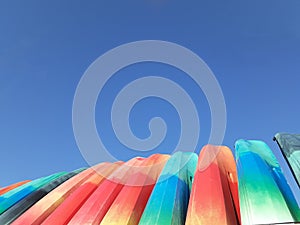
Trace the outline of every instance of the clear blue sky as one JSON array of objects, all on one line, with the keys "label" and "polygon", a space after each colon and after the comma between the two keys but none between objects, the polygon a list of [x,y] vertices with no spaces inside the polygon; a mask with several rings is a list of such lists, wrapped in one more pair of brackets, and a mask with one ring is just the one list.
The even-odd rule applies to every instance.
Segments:
[{"label": "clear blue sky", "polygon": [[[222,88],[227,106],[227,129],[223,144],[233,148],[234,142],[240,138],[265,140],[274,151],[279,149],[271,139],[276,132],[283,131],[294,133],[300,133],[300,108],[299,103],[300,91],[299,87],[300,79],[300,0],[281,1],[277,0],[229,1],[183,1],[179,0],[117,1],[53,1],[1,1],[0,6],[0,169],[0,187],[26,179],[33,179],[60,171],[69,171],[87,165],[77,147],[72,128],[72,106],[74,94],[78,83],[85,70],[99,56],[118,45],[133,41],[148,39],[156,39],[174,42],[189,48],[200,56],[213,71]],[[171,132],[161,148],[161,152],[168,152],[166,146],[174,146],[179,133],[178,129],[179,121],[175,110],[164,101],[157,99],[146,99],[132,110],[132,129],[140,137],[147,137],[147,122],[150,117],[159,115],[165,118]],[[115,140],[109,126],[105,106],[99,101],[97,105],[96,117],[99,133],[105,137],[105,142],[112,151],[124,160],[134,156],[134,152],[127,151]],[[209,132],[210,116],[205,98],[201,91],[197,94],[189,80],[176,80],[187,89],[191,88],[193,98],[200,109],[201,135],[198,150],[206,143]],[[128,73],[128,82],[140,73],[156,73],[176,77],[178,72],[171,68],[149,63],[126,68],[119,73]],[[118,81],[117,74],[102,95],[107,101],[112,98],[114,91],[121,87],[125,80]]]}]

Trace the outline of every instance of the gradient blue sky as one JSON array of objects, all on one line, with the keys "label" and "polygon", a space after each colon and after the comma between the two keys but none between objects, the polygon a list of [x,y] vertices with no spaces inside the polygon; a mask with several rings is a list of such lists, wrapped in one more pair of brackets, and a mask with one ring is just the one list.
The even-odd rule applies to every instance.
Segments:
[{"label": "gradient blue sky", "polygon": [[[221,86],[226,100],[228,121],[224,144],[233,148],[235,140],[240,138],[264,140],[274,151],[279,149],[271,139],[275,133],[280,131],[300,133],[300,108],[299,103],[300,91],[299,87],[300,79],[300,0],[280,1],[276,0],[230,1],[182,1],[178,0],[118,1],[53,1],[1,1],[0,7],[0,187],[25,179],[33,179],[60,171],[68,171],[81,167],[87,166],[77,147],[72,131],[72,103],[77,84],[87,67],[99,56],[118,45],[133,41],[148,39],[156,39],[174,42],[189,48],[200,56],[213,71]],[[123,160],[140,153],[133,152],[122,147],[115,139],[108,123],[106,102],[113,98],[113,94],[119,87],[142,74],[163,74],[167,77],[172,77],[189,91],[200,110],[201,136],[198,146],[198,151],[207,141],[210,129],[210,117],[208,105],[201,90],[197,91],[189,80],[180,78],[182,74],[173,68],[155,64],[147,63],[123,69],[119,73],[127,74],[128,80],[118,80],[117,73],[102,93],[104,101],[98,101],[96,115],[98,131],[103,136],[108,147]],[[158,99],[145,99],[132,110],[132,130],[140,137],[148,137],[147,122],[150,117],[159,115],[165,118],[171,132],[161,147],[161,152],[168,152],[165,146],[175,146],[180,127],[178,116],[170,104]]]}]

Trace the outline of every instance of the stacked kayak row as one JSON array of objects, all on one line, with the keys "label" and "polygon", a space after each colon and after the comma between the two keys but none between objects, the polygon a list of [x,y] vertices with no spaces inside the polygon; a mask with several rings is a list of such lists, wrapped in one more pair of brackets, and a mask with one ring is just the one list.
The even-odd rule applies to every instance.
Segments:
[{"label": "stacked kayak row", "polygon": [[[278,162],[270,148],[263,141],[247,140],[238,140],[235,145],[235,159],[229,147],[208,145],[204,146],[198,155],[192,152],[177,152],[171,155],[157,154],[152,155],[147,158],[137,157],[126,162],[102,163],[87,169],[79,169],[68,173],[63,172],[31,181],[25,181],[0,189],[0,224],[26,225],[37,224],[106,224],[143,224],[151,225],[186,224],[190,225],[199,224],[209,225],[216,224],[220,225],[225,224],[231,225],[246,224],[295,224],[300,221],[300,209],[288,183],[282,172]],[[296,155],[293,160],[292,169],[296,164],[294,162],[300,158]]]}]

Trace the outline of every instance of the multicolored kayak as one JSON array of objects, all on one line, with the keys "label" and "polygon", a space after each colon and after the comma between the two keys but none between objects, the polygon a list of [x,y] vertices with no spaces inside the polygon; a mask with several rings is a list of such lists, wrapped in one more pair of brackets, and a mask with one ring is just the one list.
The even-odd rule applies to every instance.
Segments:
[{"label": "multicolored kayak", "polygon": [[239,224],[239,216],[240,218],[237,179],[236,168],[234,158],[230,149],[224,146],[218,146],[206,145],[201,150],[195,175],[190,198],[186,220],[185,224],[190,225],[202,224],[203,225],[220,224],[224,225],[228,224],[232,225]]},{"label": "multicolored kayak", "polygon": [[138,224],[141,216],[147,203],[149,197],[155,184],[158,177],[162,169],[169,157],[168,155],[155,154],[144,160],[141,165],[130,178],[129,178],[124,186],[103,218],[100,224],[103,225],[115,225],[124,224],[133,225]]},{"label": "multicolored kayak", "polygon": [[42,223],[61,203],[75,190],[83,183],[92,176],[97,173],[96,170],[105,170],[110,163],[102,163],[86,170],[73,177],[59,186],[44,197],[35,204],[25,212],[11,224],[18,225],[37,225]]},{"label": "multicolored kayak", "polygon": [[283,175],[278,162],[271,150],[264,142],[253,140],[238,140],[235,145],[236,151],[236,156],[238,172],[239,191],[241,215],[242,224],[261,224],[284,223],[292,223],[300,220],[300,211],[289,187]]},{"label": "multicolored kayak", "polygon": [[185,220],[189,197],[195,170],[198,161],[198,157],[195,153],[187,152],[175,152],[168,161],[162,171],[149,199],[140,221],[138,225],[153,225],[184,224]]}]

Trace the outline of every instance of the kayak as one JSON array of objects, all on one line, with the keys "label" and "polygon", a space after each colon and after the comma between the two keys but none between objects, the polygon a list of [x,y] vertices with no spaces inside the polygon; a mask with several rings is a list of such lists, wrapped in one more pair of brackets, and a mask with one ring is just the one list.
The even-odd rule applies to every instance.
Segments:
[{"label": "kayak", "polygon": [[175,152],[168,161],[162,171],[148,201],[138,225],[157,225],[180,224],[184,224],[186,215],[190,191],[191,190],[194,173],[197,163],[198,157],[195,153],[189,152]]},{"label": "kayak", "polygon": [[99,224],[108,210],[128,179],[138,167],[145,159],[140,157],[134,158],[123,164],[104,180],[85,202],[72,218],[68,224],[70,225],[83,224]]},{"label": "kayak", "polygon": [[188,207],[188,210],[185,224],[189,225],[204,224],[202,225],[221,224],[230,224],[232,225],[239,224],[239,216],[240,218],[237,179],[236,168],[234,158],[230,149],[225,146],[219,146],[207,145],[202,148],[200,153],[195,175]]},{"label": "kayak", "polygon": [[170,156],[166,155],[155,154],[145,159],[133,174],[129,177],[124,186],[101,221],[100,225],[123,224],[134,225],[139,223],[140,218],[143,212],[153,188],[160,173],[167,160],[168,160]]},{"label": "kayak", "polygon": [[298,185],[300,188],[300,134],[279,133],[277,133],[274,138],[279,146],[290,168],[292,173],[295,178]]},{"label": "kayak", "polygon": [[239,188],[240,206],[242,218],[241,219],[242,224],[260,224],[283,223],[289,223],[299,221],[299,209],[296,205],[295,199],[286,180],[283,175],[278,162],[271,149],[264,142],[255,140],[238,140],[235,144],[238,175]]},{"label": "kayak", "polygon": [[86,180],[75,190],[48,216],[42,223],[42,225],[60,225],[67,224],[82,205],[85,201],[95,190],[102,181],[117,168],[120,166],[119,162],[114,164],[108,165],[100,171],[98,171],[91,176]]}]

